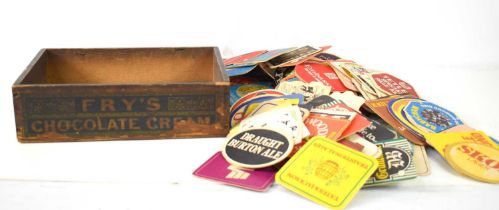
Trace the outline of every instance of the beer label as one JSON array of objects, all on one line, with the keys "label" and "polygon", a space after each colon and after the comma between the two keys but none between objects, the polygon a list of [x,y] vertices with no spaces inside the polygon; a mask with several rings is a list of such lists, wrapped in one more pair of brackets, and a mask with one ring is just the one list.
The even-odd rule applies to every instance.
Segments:
[{"label": "beer label", "polygon": [[371,175],[377,168],[377,162],[374,158],[340,144],[332,140],[322,137],[314,137],[303,146],[276,174],[276,182],[288,189],[293,191],[309,199],[333,209],[344,209]]},{"label": "beer label", "polygon": [[278,163],[286,158],[290,153],[294,145],[289,134],[278,132],[269,128],[259,128],[255,129],[251,129],[239,132],[229,138],[222,150],[222,153],[226,160],[231,164],[240,167],[253,169],[271,166]]}]

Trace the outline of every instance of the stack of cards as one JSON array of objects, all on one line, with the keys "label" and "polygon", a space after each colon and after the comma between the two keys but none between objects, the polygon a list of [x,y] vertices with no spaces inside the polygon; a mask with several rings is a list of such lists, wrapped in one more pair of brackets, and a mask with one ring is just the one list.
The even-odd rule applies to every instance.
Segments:
[{"label": "stack of cards", "polygon": [[466,125],[452,112],[440,106],[422,99],[410,84],[388,73],[370,70],[353,61],[344,59],[326,51],[331,47],[304,46],[270,50],[256,51],[223,60],[231,82],[230,95],[230,131],[220,151],[218,151],[195,171],[194,175],[230,185],[257,191],[266,191],[275,181],[284,187],[316,202],[331,208],[344,208],[361,188],[385,185],[429,175],[431,171],[425,147],[429,145],[435,148],[455,170],[464,175],[483,182],[499,183],[499,146],[485,134]]}]

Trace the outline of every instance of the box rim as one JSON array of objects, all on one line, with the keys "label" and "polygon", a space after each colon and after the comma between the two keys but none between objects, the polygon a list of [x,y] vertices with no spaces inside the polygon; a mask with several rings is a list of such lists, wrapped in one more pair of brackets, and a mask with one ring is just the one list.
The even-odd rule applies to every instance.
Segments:
[{"label": "box rim", "polygon": [[[190,85],[195,84],[226,85],[230,85],[230,81],[226,71],[223,64],[223,60],[219,48],[215,46],[189,47],[182,47],[128,47],[118,48],[120,47],[112,48],[45,48],[41,48],[35,56],[25,68],[19,76],[12,85],[12,88],[26,87],[30,87],[34,86],[39,87],[49,87],[58,86],[56,87],[72,86],[76,85],[81,86],[122,86],[120,85],[129,86],[158,85],[183,85],[187,84]],[[177,48],[200,49],[212,49],[214,54],[215,60],[215,65],[220,73],[222,81],[186,82],[182,82],[178,83],[174,82],[162,83],[97,83],[77,83],[59,84],[55,83],[51,84],[22,84],[22,82],[31,71],[35,65],[39,62],[42,56],[47,53],[51,50],[128,50],[139,49],[137,50],[146,49],[175,49]]]}]

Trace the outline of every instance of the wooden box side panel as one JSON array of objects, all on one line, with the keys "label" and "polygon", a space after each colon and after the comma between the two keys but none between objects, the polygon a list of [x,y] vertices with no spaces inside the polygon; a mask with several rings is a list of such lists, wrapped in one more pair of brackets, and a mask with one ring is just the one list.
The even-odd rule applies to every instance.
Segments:
[{"label": "wooden box side panel", "polygon": [[18,140],[22,142],[90,141],[124,139],[153,139],[176,138],[217,137],[225,136],[229,129],[229,119],[228,85],[200,84],[180,84],[174,85],[76,85],[14,86],[13,90]]}]

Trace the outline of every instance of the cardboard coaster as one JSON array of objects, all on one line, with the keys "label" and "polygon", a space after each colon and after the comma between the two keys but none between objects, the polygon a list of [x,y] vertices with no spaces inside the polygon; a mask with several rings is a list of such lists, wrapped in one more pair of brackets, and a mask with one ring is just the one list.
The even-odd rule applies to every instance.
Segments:
[{"label": "cardboard coaster", "polygon": [[229,87],[230,93],[230,102],[231,106],[233,104],[242,97],[255,91],[264,89],[273,88],[269,85],[264,83],[257,83],[253,84],[231,84],[230,89]]},{"label": "cardboard coaster", "polygon": [[370,120],[371,124],[369,126],[361,131],[357,132],[358,135],[365,139],[371,141],[369,142],[375,143],[379,141],[394,139],[397,139],[399,135],[393,130],[384,125],[377,121],[372,119]]},{"label": "cardboard coaster", "polygon": [[375,87],[388,94],[389,95],[401,95],[410,94],[416,97],[419,97],[415,90],[411,85],[404,81],[392,75],[385,73],[375,72],[377,73],[371,73],[372,81],[374,81],[374,83]]},{"label": "cardboard coaster", "polygon": [[419,137],[424,139],[424,136],[427,132],[419,127],[416,126],[410,122],[408,120],[406,116],[404,111],[403,111],[406,106],[414,100],[418,100],[420,99],[404,98],[395,98],[397,99],[392,99],[388,104],[388,110],[391,115],[400,123],[406,127],[408,131]]},{"label": "cardboard coaster", "polygon": [[222,149],[222,153],[225,159],[232,165],[244,168],[254,169],[268,167],[278,163],[286,158],[290,153],[294,145],[289,134],[288,133],[280,132],[269,127],[270,128],[261,128],[245,130],[237,133],[235,135],[228,137],[228,140]]},{"label": "cardboard coaster", "polygon": [[493,141],[482,131],[474,130],[476,131],[460,132],[448,133],[444,133],[428,134],[426,137],[429,144],[443,156],[445,157],[445,153],[444,149],[449,145],[458,143],[463,142],[467,142],[478,143],[482,144],[499,149],[499,146]]},{"label": "cardboard coaster", "polygon": [[276,177],[276,182],[288,189],[322,205],[334,209],[342,209],[346,207],[366,181],[378,166],[376,159],[354,150],[328,139],[321,137],[314,137],[277,172]]},{"label": "cardboard coaster", "polygon": [[296,76],[300,78],[303,81],[308,83],[311,82],[320,82],[327,86],[331,86],[331,91],[336,91],[343,92],[348,90],[343,84],[338,77],[331,67],[326,65],[321,64],[309,63],[303,63],[295,66],[295,72]]},{"label": "cardboard coaster", "polygon": [[411,122],[419,128],[424,129],[430,132],[434,133],[438,133],[453,127],[463,124],[459,118],[452,112],[448,110],[433,103],[426,101],[411,101],[405,106],[404,111],[409,119],[411,119]]},{"label": "cardboard coaster", "polygon": [[330,86],[326,86],[321,83],[317,82],[306,83],[299,81],[295,81],[291,82],[285,81],[286,82],[281,82],[276,88],[276,90],[283,92],[287,94],[302,94],[304,97],[304,102],[308,102],[315,98],[320,96],[323,95],[329,95],[331,88]]},{"label": "cardboard coaster", "polygon": [[341,103],[328,95],[321,95],[304,104],[300,104],[299,107],[305,108],[309,110],[316,109],[323,109]]},{"label": "cardboard coaster", "polygon": [[356,134],[355,134],[346,138],[346,140],[354,143],[362,145],[363,148],[362,148],[361,152],[372,157],[377,158],[381,156],[382,154],[382,150],[379,148],[373,143],[363,138]]},{"label": "cardboard coaster", "polygon": [[253,98],[249,99],[245,102],[239,105],[238,107],[231,111],[229,116],[230,122],[231,127],[233,127],[240,123],[244,118],[245,115],[247,111],[248,106],[253,105],[251,104],[259,103],[270,100],[275,99],[281,97],[276,95],[272,96],[266,95],[262,95],[260,96],[256,96]]},{"label": "cardboard coaster", "polygon": [[290,47],[292,48],[287,48],[272,50],[268,51],[257,56],[249,59],[244,62],[248,65],[252,64],[256,64],[260,63],[265,62],[273,58],[296,49],[296,47]]},{"label": "cardboard coaster", "polygon": [[413,145],[414,151],[414,156],[413,156],[415,167],[416,165],[416,171],[418,176],[427,176],[431,174],[431,169],[426,150],[424,146],[417,145]]},{"label": "cardboard coaster", "polygon": [[363,98],[354,94],[352,91],[346,91],[342,93],[338,92],[333,92],[330,96],[335,99],[345,104],[353,109],[357,111],[359,111],[361,106],[365,103],[366,100]]},{"label": "cardboard coaster", "polygon": [[240,55],[227,59],[226,58],[223,62],[225,66],[229,66],[229,67],[233,65],[235,66],[235,65],[243,63],[248,60],[266,52],[267,52],[266,50],[262,50],[260,51],[256,51]]},{"label": "cardboard coaster", "polygon": [[270,167],[257,170],[242,169],[231,165],[226,161],[221,152],[217,152],[197,169],[193,173],[193,175],[203,178],[211,180],[220,182],[225,184],[239,187],[251,190],[258,191],[265,191],[274,183],[274,179],[276,170]]},{"label": "cardboard coaster", "polygon": [[345,87],[352,91],[359,92],[359,91],[356,87],[352,82],[352,78],[348,75],[336,68],[339,68],[332,64],[332,62],[327,62],[328,65],[330,65],[337,75],[338,77]]},{"label": "cardboard coaster", "polygon": [[394,140],[384,141],[376,143],[376,146],[381,150],[382,155],[379,157],[377,159],[379,167],[372,175],[368,181],[366,182],[366,186],[376,185],[389,183],[403,180],[412,179],[417,177],[417,173],[415,165],[413,159],[413,151],[412,144],[405,139],[396,139]]},{"label": "cardboard coaster", "polygon": [[382,98],[374,100],[370,100],[365,103],[369,109],[373,111],[374,113],[380,117],[387,123],[391,126],[400,134],[415,144],[420,145],[424,145],[426,144],[423,138],[412,133],[403,125],[399,122],[392,116],[388,110],[388,104],[391,99],[402,97],[400,96],[392,96],[390,97]]},{"label": "cardboard coaster", "polygon": [[[273,98],[263,101],[259,101],[255,103],[251,103],[246,106],[245,106],[244,110],[243,119],[259,113],[262,111],[266,112],[260,108],[272,109],[271,108],[271,107],[276,105],[280,107],[281,106],[286,106],[297,105],[303,102],[303,95],[297,94],[291,94],[289,95],[281,96]],[[267,106],[261,107],[261,105],[264,105],[267,104]]]},{"label": "cardboard coaster", "polygon": [[249,73],[251,71],[256,68],[256,65],[252,65],[250,66],[243,66],[231,68],[226,69],[227,74],[229,77],[233,77]]},{"label": "cardboard coaster", "polygon": [[494,141],[497,145],[499,145],[499,141],[496,139],[490,136],[489,137],[490,139]]},{"label": "cardboard coaster", "polygon": [[312,57],[325,49],[310,47],[312,46],[304,46],[285,53],[271,59],[267,62],[270,64],[271,68],[282,67],[290,65],[295,64],[298,62],[305,60],[309,57]]},{"label": "cardboard coaster", "polygon": [[450,165],[456,170],[476,180],[491,183],[499,183],[499,149],[482,144],[469,142],[460,142],[446,146],[445,151],[445,157]]},{"label": "cardboard coaster", "polygon": [[350,124],[350,120],[344,119],[334,118],[334,117],[317,114],[313,114],[311,113],[304,122],[309,131],[311,136],[323,136],[335,140],[339,140],[339,138],[343,132]]},{"label": "cardboard coaster", "polygon": [[233,128],[230,133],[234,133],[233,129],[234,130],[245,130],[255,128],[265,128],[269,127],[278,128],[278,131],[290,134],[291,140],[296,144],[300,143],[302,139],[308,137],[310,133],[303,122],[300,110],[297,106],[288,106],[280,108],[248,118],[242,121],[237,128]]},{"label": "cardboard coaster", "polygon": [[314,57],[317,58],[323,61],[334,61],[340,59],[340,57],[330,53],[328,53],[323,52],[318,54]]},{"label": "cardboard coaster", "polygon": [[234,102],[230,109],[231,112],[235,109],[237,108],[243,103],[252,98],[259,96],[267,95],[274,96],[282,96],[286,94],[282,92],[272,89],[263,89],[265,90],[260,90],[249,93],[242,97],[238,100]]},{"label": "cardboard coaster", "polygon": [[[356,133],[364,129],[370,125],[371,123],[369,120],[360,114],[356,114],[352,120],[351,121],[349,126],[345,129],[340,137],[340,139],[347,137]],[[342,103],[338,104],[328,108],[329,109],[341,109],[356,113],[358,113],[356,111],[346,105]]]},{"label": "cardboard coaster", "polygon": [[368,94],[373,95],[377,98],[377,93],[376,89],[371,85],[375,82],[373,82],[371,77],[370,76],[370,72],[362,66],[354,62],[332,62],[332,65],[336,66],[337,68],[338,69],[353,78],[352,82],[356,83],[358,83],[357,88],[362,94],[362,91],[367,92],[366,97]]}]

